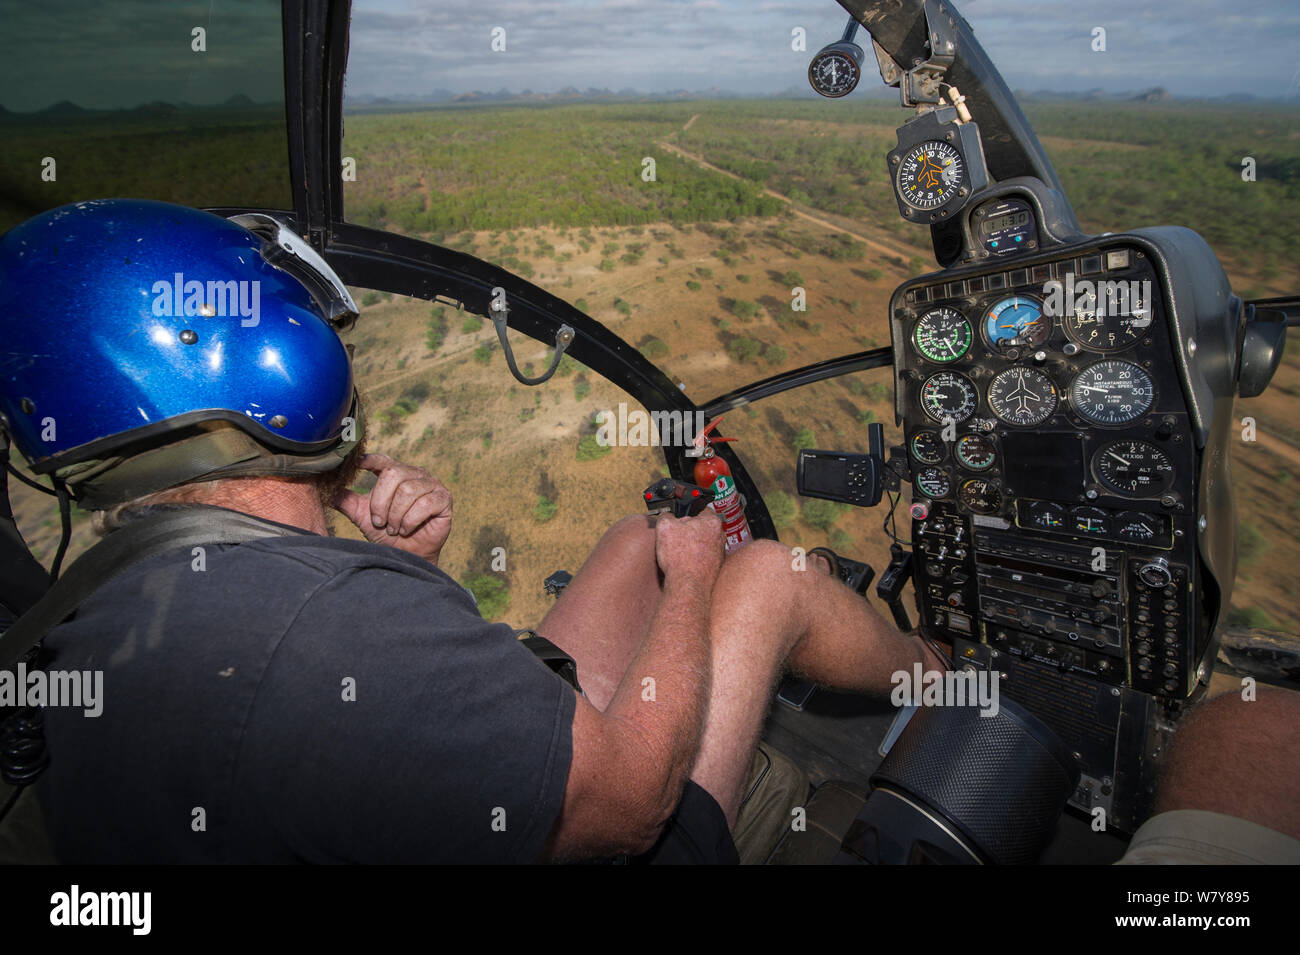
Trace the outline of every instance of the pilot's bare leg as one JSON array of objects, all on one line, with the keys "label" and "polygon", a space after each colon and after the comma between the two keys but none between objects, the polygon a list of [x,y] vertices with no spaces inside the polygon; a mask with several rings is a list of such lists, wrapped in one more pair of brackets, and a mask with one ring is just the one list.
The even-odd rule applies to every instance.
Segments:
[{"label": "pilot's bare leg", "polygon": [[[706,731],[691,777],[714,796],[733,825],[765,715],[783,665],[825,685],[885,697],[891,688],[890,674],[924,660],[927,666],[942,666],[915,634],[902,634],[859,596],[828,575],[820,559],[808,558],[805,570],[795,570],[790,548],[775,541],[756,541],[726,558],[715,587],[711,623],[713,671]],[[602,538],[578,574],[536,630],[577,659],[580,680],[593,705],[604,709],[644,639],[660,595],[654,556],[654,531],[644,516],[622,519]]]},{"label": "pilot's bare leg", "polygon": [[662,592],[655,557],[655,533],[652,521],[644,514],[618,520],[600,539],[587,560],[536,629],[577,661],[579,681],[590,702],[603,712],[646,636]]},{"label": "pilot's bare leg", "polygon": [[885,699],[892,687],[891,675],[898,670],[909,671],[918,660],[931,669],[944,666],[917,635],[901,633],[860,596],[829,575],[819,560],[809,559],[805,570],[796,570],[790,548],[776,541],[755,541],[728,557],[715,587],[712,606],[713,672],[706,732],[690,777],[713,795],[734,827],[752,758],[777,680],[785,666],[819,683]]},{"label": "pilot's bare leg", "polygon": [[1243,701],[1238,693],[1228,693],[1194,706],[1180,723],[1171,741],[1168,758],[1158,785],[1156,811],[1197,810],[1217,812],[1241,818],[1300,839],[1300,713],[1300,693],[1258,685],[1256,700]]}]

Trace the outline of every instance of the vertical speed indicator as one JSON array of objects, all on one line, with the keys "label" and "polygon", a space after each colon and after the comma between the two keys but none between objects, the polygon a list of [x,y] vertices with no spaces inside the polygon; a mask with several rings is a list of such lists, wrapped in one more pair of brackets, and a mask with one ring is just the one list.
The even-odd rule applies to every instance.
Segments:
[{"label": "vertical speed indicator", "polygon": [[915,348],[922,357],[932,362],[945,363],[956,361],[968,353],[973,341],[973,330],[971,324],[960,312],[950,307],[941,307],[932,310],[923,315],[915,326],[912,338]]}]

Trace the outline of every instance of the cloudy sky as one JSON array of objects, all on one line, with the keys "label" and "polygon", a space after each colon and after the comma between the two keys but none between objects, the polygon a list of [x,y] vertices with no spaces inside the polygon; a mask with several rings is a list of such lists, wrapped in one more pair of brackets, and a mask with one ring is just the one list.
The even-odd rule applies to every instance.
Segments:
[{"label": "cloudy sky", "polygon": [[[775,92],[806,83],[807,54],[791,51],[791,29],[805,27],[810,53],[837,37],[848,18],[834,0],[658,0],[355,0],[348,91],[356,95],[390,95],[443,88],[456,92],[498,89],[552,91],[568,86],[651,91],[716,87],[744,92]],[[1085,90],[1098,87],[1114,92],[1164,86],[1179,95],[1242,93],[1298,97],[1295,45],[1300,36],[1300,4],[1292,0],[1170,0],[957,0],[957,5],[1013,89]],[[1106,29],[1107,52],[1097,53],[1091,49],[1094,27]],[[492,30],[505,28],[506,52],[492,52]]]},{"label": "cloudy sky", "polygon": [[[848,16],[831,0],[354,0],[348,96],[428,96],[435,91],[499,90],[549,92],[568,87],[654,92],[715,87],[743,93],[769,93],[805,86],[808,59],[821,45],[838,38]],[[155,100],[215,103],[239,93],[265,103],[281,96],[279,0],[0,0],[0,107],[29,112],[66,99],[88,108],[132,107]],[[1300,36],[1300,1],[1286,0],[957,0],[957,4],[1013,89],[1079,91],[1099,87],[1112,93],[1162,86],[1181,96],[1247,93],[1300,101],[1295,45]],[[1107,52],[1092,52],[1092,30],[1106,29]],[[791,50],[791,30],[805,29],[808,51]],[[197,26],[205,29],[206,50],[193,51],[191,33]],[[504,29],[505,51],[492,51],[494,29]],[[873,69],[866,83],[880,85]]]}]

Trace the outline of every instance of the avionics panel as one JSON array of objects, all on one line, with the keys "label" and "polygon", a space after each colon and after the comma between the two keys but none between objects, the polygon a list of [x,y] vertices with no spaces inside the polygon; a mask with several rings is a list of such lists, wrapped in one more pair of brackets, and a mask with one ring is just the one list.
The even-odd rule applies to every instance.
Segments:
[{"label": "avionics panel", "polygon": [[1169,332],[1160,274],[1140,242],[1104,236],[1068,250],[991,261],[978,268],[919,278],[899,288],[891,304],[897,411],[903,426],[911,483],[921,624],[946,639],[969,639],[1100,682],[1180,701],[1192,692],[1208,635],[1196,633],[1195,490],[1199,464]]}]

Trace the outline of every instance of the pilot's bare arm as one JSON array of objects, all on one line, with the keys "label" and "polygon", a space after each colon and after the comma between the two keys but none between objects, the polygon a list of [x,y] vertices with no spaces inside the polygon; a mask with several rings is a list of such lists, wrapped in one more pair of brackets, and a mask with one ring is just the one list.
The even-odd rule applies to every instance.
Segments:
[{"label": "pilot's bare arm", "polygon": [[656,536],[656,556],[664,577],[663,593],[647,636],[603,713],[583,698],[578,698],[573,723],[573,752],[561,816],[553,832],[548,854],[555,859],[644,853],[653,846],[679,800],[699,748],[707,710],[711,652],[709,626],[712,592],[723,558],[723,538],[720,521],[710,510],[687,520],[659,518]]}]

